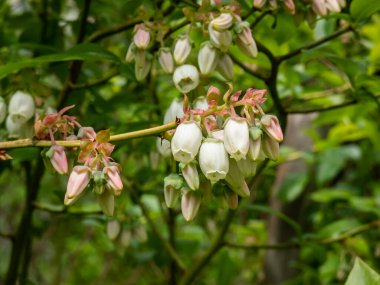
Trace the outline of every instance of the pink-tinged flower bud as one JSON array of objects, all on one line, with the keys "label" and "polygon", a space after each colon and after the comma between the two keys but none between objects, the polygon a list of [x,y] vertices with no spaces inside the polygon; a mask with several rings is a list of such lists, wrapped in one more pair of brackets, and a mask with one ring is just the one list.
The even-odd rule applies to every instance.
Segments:
[{"label": "pink-tinged flower bud", "polygon": [[236,42],[241,51],[248,56],[254,58],[256,57],[258,52],[256,44],[253,38],[249,23],[247,22],[241,22],[236,25],[235,29],[237,33],[237,35]]},{"label": "pink-tinged flower bud", "polygon": [[112,221],[108,221],[107,226],[107,230],[106,228],[108,238],[111,240],[115,240],[118,236],[120,232],[121,228],[120,223],[116,220],[110,220]]},{"label": "pink-tinged flower bud", "polygon": [[217,139],[209,138],[204,141],[201,146],[199,154],[199,164],[201,169],[203,173],[206,177],[208,179],[213,183],[215,183],[221,179],[225,178],[228,172],[229,168],[229,164],[228,155],[224,147],[223,141]]},{"label": "pink-tinged flower bud", "polygon": [[231,44],[232,40],[232,36],[230,31],[226,30],[221,32],[216,30],[212,28],[212,24],[210,23],[208,27],[209,34],[210,40],[213,45],[218,48],[223,52],[227,52]]},{"label": "pink-tinged flower bud", "polygon": [[156,145],[159,153],[164,157],[168,157],[170,156],[172,152],[171,151],[170,143],[169,141],[165,139],[157,138]]},{"label": "pink-tinged flower bud", "polygon": [[172,139],[171,144],[172,153],[175,160],[184,163],[188,163],[193,160],[198,153],[202,140],[202,132],[200,127],[197,122],[191,121],[187,121],[189,122],[184,122],[178,126]]},{"label": "pink-tinged flower bud", "polygon": [[163,47],[162,49],[161,47],[158,53],[158,60],[163,70],[167,73],[173,73],[174,68],[174,64],[173,57],[169,48],[167,48]]},{"label": "pink-tinged flower bud", "polygon": [[338,0],[327,0],[325,1],[327,9],[333,13],[339,13],[341,10],[341,8],[339,4]]},{"label": "pink-tinged flower bud", "polygon": [[250,195],[249,189],[244,179],[244,177],[239,168],[236,161],[234,159],[230,159],[229,161],[229,165],[230,165],[228,173],[225,179],[228,185],[231,189],[232,190],[240,196],[243,197],[249,197]]},{"label": "pink-tinged flower bud", "polygon": [[279,157],[279,143],[275,140],[268,136],[264,136],[262,140],[262,149],[264,153],[269,159],[273,160],[277,160]]},{"label": "pink-tinged flower bud", "polygon": [[53,145],[53,147],[52,145],[48,151],[47,150],[46,156],[50,158],[50,161],[55,170],[60,174],[66,174],[68,171],[68,163],[67,158],[64,147],[63,146]]},{"label": "pink-tinged flower bud", "polygon": [[111,192],[107,191],[104,191],[103,194],[99,195],[98,196],[98,201],[101,208],[104,214],[108,216],[113,216],[114,212],[115,203],[114,201],[114,197]]},{"label": "pink-tinged flower bud", "polygon": [[77,138],[83,140],[88,140],[92,141],[96,140],[96,133],[92,127],[80,127],[78,131]]},{"label": "pink-tinged flower bud", "polygon": [[135,56],[134,51],[136,47],[134,43],[132,42],[129,46],[125,57],[125,61],[128,63],[130,63],[134,60]]},{"label": "pink-tinged flower bud", "polygon": [[260,9],[265,5],[266,1],[267,0],[254,0],[253,2],[253,6],[256,8]]},{"label": "pink-tinged flower bud", "polygon": [[192,65],[185,64],[177,68],[176,69],[173,76],[173,80],[176,87],[181,93],[187,93],[194,89],[198,86],[199,82],[199,74],[197,68]]},{"label": "pink-tinged flower bud", "polygon": [[170,174],[169,176],[165,177],[164,182],[164,194],[165,202],[168,208],[173,208],[175,205],[181,193],[180,191],[184,184],[184,182],[182,178],[177,174]]},{"label": "pink-tinged flower bud", "polygon": [[136,25],[134,33],[133,41],[135,45],[138,49],[145,49],[149,46],[150,40],[150,34],[146,27],[145,26],[141,24],[142,25]]},{"label": "pink-tinged flower bud", "polygon": [[1,96],[0,98],[0,125],[3,122],[6,116],[7,108],[7,106],[3,98]]},{"label": "pink-tinged flower bud", "polygon": [[281,127],[279,121],[277,117],[273,115],[264,115],[261,119],[262,126],[263,126],[266,133],[272,138],[278,142],[282,142],[283,140],[283,135]]},{"label": "pink-tinged flower bud", "polygon": [[224,192],[224,194],[225,200],[227,204],[230,209],[237,209],[238,207],[238,196],[235,192],[231,191],[228,189],[227,188]]},{"label": "pink-tinged flower bud", "polygon": [[256,172],[257,165],[255,162],[248,158],[244,159],[243,159],[237,162],[238,167],[244,178],[250,178],[255,176]]},{"label": "pink-tinged flower bud", "polygon": [[223,54],[220,58],[218,62],[217,69],[220,74],[227,80],[231,80],[230,81],[234,79],[234,75],[233,62],[231,58],[228,54]]},{"label": "pink-tinged flower bud", "polygon": [[195,163],[191,163],[185,164],[180,163],[180,167],[182,172],[182,174],[187,184],[191,190],[197,190],[199,187],[199,177],[197,167]]},{"label": "pink-tinged flower bud", "polygon": [[218,60],[218,53],[215,47],[209,42],[204,42],[201,46],[198,55],[198,63],[201,74],[206,75],[210,74],[215,68],[217,64]]},{"label": "pink-tinged flower bud", "polygon": [[144,80],[148,74],[150,70],[151,65],[151,61],[149,60],[145,51],[136,51],[135,56],[135,76],[138,82],[139,81],[140,82]]},{"label": "pink-tinged flower bud", "polygon": [[221,15],[211,21],[210,23],[213,29],[219,31],[224,31],[231,27],[234,18],[233,17],[230,13],[222,13]]},{"label": "pink-tinged flower bud", "polygon": [[88,184],[90,180],[91,176],[91,171],[89,167],[85,166],[75,166],[72,171],[69,178],[67,186],[67,189],[65,197],[65,205],[69,205],[75,202],[79,197]]},{"label": "pink-tinged flower bud", "polygon": [[284,4],[286,8],[292,15],[294,15],[296,11],[295,5],[293,0],[284,0]]},{"label": "pink-tinged flower bud", "polygon": [[182,214],[184,217],[186,221],[190,221],[195,217],[198,212],[201,202],[201,198],[197,192],[191,191],[187,191],[189,192],[184,193],[181,200],[181,208]]},{"label": "pink-tinged flower bud", "polygon": [[25,93],[21,91],[18,91],[11,97],[8,108],[9,117],[16,123],[24,123],[33,117],[35,112],[35,106],[33,97],[29,94]]},{"label": "pink-tinged flower bud", "polygon": [[169,107],[166,111],[164,117],[164,124],[167,124],[177,119],[175,118],[180,118],[184,116],[183,107],[183,100],[179,99],[174,99]]},{"label": "pink-tinged flower bud", "polygon": [[174,47],[174,51],[173,54],[175,62],[179,65],[183,64],[185,62],[189,55],[191,51],[192,45],[191,47],[191,42],[189,37],[185,35],[186,36],[179,36],[177,40]]},{"label": "pink-tinged flower bud", "polygon": [[237,160],[237,161],[241,159],[245,159],[249,149],[249,131],[248,124],[246,120],[242,118],[234,118],[230,117],[226,122],[224,128],[224,145],[227,151],[231,157]]},{"label": "pink-tinged flower bud", "polygon": [[312,7],[313,10],[317,15],[322,16],[326,16],[327,14],[327,8],[325,0],[313,0]]},{"label": "pink-tinged flower bud", "polygon": [[118,166],[114,165],[110,165],[103,168],[103,172],[105,176],[107,183],[106,185],[107,189],[111,191],[113,195],[117,195],[116,196],[120,195],[121,191],[123,188],[123,184],[120,175],[120,171]]},{"label": "pink-tinged flower bud", "polygon": [[207,110],[209,107],[207,100],[204,96],[200,96],[195,99],[193,103],[194,109],[201,110]]}]

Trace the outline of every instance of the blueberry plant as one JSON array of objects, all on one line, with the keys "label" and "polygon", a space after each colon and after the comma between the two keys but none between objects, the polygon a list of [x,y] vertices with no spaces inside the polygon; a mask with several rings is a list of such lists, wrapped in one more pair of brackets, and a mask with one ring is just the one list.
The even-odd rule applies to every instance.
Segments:
[{"label": "blueberry plant", "polygon": [[5,0],[0,5],[0,160],[0,246],[4,249],[0,265],[0,279],[6,284],[299,284],[380,284],[380,253],[378,240],[380,225],[380,158],[379,154],[380,66],[380,3],[372,0],[143,0],[139,1],[51,0]]}]

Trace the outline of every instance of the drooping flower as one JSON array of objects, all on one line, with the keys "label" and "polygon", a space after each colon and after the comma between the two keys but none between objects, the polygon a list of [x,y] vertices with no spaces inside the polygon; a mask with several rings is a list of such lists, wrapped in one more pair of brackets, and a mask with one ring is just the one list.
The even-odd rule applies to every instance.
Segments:
[{"label": "drooping flower", "polygon": [[133,42],[138,49],[145,49],[149,46],[150,40],[150,34],[147,28],[142,24],[138,25],[136,25],[134,33]]},{"label": "drooping flower", "polygon": [[171,154],[171,150],[170,143],[169,141],[165,139],[157,138],[156,144],[159,152],[163,157],[169,157]]},{"label": "drooping flower", "polygon": [[198,71],[195,66],[187,64],[181,66],[177,68],[176,69],[173,76],[173,80],[176,87],[181,93],[187,93],[194,89],[198,86],[199,82],[199,75]]},{"label": "drooping flower", "polygon": [[236,25],[235,31],[236,29],[237,35],[236,42],[241,51],[247,55],[248,56],[254,58],[256,57],[258,52],[257,48],[256,43],[253,38],[249,23],[247,22],[241,22]]},{"label": "drooping flower", "polygon": [[218,61],[217,69],[224,78],[228,80],[233,80],[234,78],[233,62],[230,56],[226,53],[225,53],[221,55]]},{"label": "drooping flower", "polygon": [[27,126],[26,123],[14,122],[12,118],[8,114],[5,125],[8,132],[8,137],[17,139],[18,138],[25,137],[26,130]]},{"label": "drooping flower", "polygon": [[85,166],[75,166],[72,171],[69,178],[67,186],[67,190],[65,196],[65,205],[69,205],[75,202],[79,197],[88,184],[90,180],[91,176],[91,170],[89,167]]},{"label": "drooping flower", "polygon": [[234,159],[230,159],[229,161],[229,165],[230,165],[228,173],[225,179],[229,187],[240,196],[243,197],[249,197],[250,195],[249,189],[247,184],[246,183],[243,175],[239,169],[237,163]]},{"label": "drooping flower", "polygon": [[312,7],[312,8],[316,14],[322,16],[326,16],[328,11],[327,8],[327,6],[325,0],[313,0]]},{"label": "drooping flower", "polygon": [[103,168],[103,172],[105,176],[105,180],[107,181],[106,188],[111,191],[113,195],[120,195],[121,191],[123,188],[123,184],[120,175],[120,170],[118,166],[116,165],[110,165]]},{"label": "drooping flower", "polygon": [[253,177],[256,173],[256,170],[257,166],[255,162],[248,158],[244,159],[242,159],[237,162],[238,167],[244,178],[249,178]]},{"label": "drooping flower", "polygon": [[201,46],[198,55],[198,64],[201,74],[206,75],[210,74],[215,68],[218,62],[218,53],[215,47],[209,42],[204,42]]},{"label": "drooping flower", "polygon": [[195,163],[191,163],[185,164],[180,163],[180,166],[182,174],[187,184],[191,190],[197,190],[199,187],[199,177],[197,167]]},{"label": "drooping flower", "polygon": [[171,103],[169,107],[166,111],[164,117],[164,124],[167,124],[177,119],[175,118],[180,118],[184,116],[183,107],[183,100],[179,99],[174,99]]},{"label": "drooping flower", "polygon": [[180,191],[182,188],[184,184],[182,177],[181,177],[177,174],[170,174],[169,176],[165,177],[164,182],[164,194],[165,202],[168,208],[173,208],[175,205],[181,193]]},{"label": "drooping flower", "polygon": [[279,157],[279,144],[277,141],[266,135],[266,136],[263,137],[262,142],[262,149],[264,153],[269,159],[273,160],[277,160]]},{"label": "drooping flower", "polygon": [[198,153],[202,140],[202,133],[201,129],[197,123],[193,121],[187,121],[179,125],[176,130],[171,142],[171,147],[174,158],[176,160],[183,163],[188,163],[193,160]]},{"label": "drooping flower", "polygon": [[267,0],[254,0],[253,2],[253,6],[256,8],[260,9],[265,5],[266,1]]},{"label": "drooping flower", "polygon": [[145,51],[136,51],[135,56],[135,76],[137,80],[138,81],[142,81],[145,79],[149,72],[151,67],[151,61],[149,60]]},{"label": "drooping flower", "polygon": [[221,13],[217,18],[213,19],[210,23],[213,29],[217,30],[218,31],[224,31],[231,27],[234,18],[233,17],[230,13]]},{"label": "drooping flower", "polygon": [[9,103],[8,110],[9,116],[12,120],[13,122],[18,123],[24,123],[33,117],[35,112],[35,106],[33,97],[31,95],[21,91],[17,91],[11,98]]},{"label": "drooping flower", "polygon": [[136,47],[134,43],[132,42],[129,46],[125,57],[125,61],[128,63],[131,63],[134,59],[135,58],[134,51]]},{"label": "drooping flower", "polygon": [[105,191],[100,195],[98,195],[98,201],[101,208],[104,214],[108,216],[113,216],[115,206],[114,197],[110,191]]},{"label": "drooping flower", "polygon": [[62,175],[67,173],[68,171],[68,163],[67,158],[64,147],[62,146],[54,145],[50,147],[50,148],[46,153],[47,157],[49,157],[52,165],[57,172]]},{"label": "drooping flower", "polygon": [[227,153],[224,147],[223,141],[213,138],[209,138],[204,141],[201,146],[199,154],[199,164],[201,169],[203,173],[206,177],[208,179],[213,183],[215,183],[221,179],[225,178],[228,172],[229,168],[229,162]]},{"label": "drooping flower", "polygon": [[163,70],[167,73],[172,73],[174,69],[174,64],[173,57],[169,48],[161,47],[158,53],[158,60]]},{"label": "drooping flower", "polygon": [[222,31],[218,31],[213,28],[211,22],[208,27],[209,34],[210,40],[213,45],[218,48],[223,52],[227,52],[232,42],[232,36],[230,31],[228,30]]},{"label": "drooping flower", "polygon": [[246,120],[242,118],[229,118],[226,122],[224,128],[224,145],[227,151],[231,157],[237,160],[237,161],[241,159],[245,159],[249,149],[249,131],[248,124]]},{"label": "drooping flower", "polygon": [[209,107],[207,100],[204,96],[200,96],[195,99],[193,103],[194,109],[201,110],[207,110]]},{"label": "drooping flower", "polygon": [[273,115],[263,115],[261,119],[261,123],[264,128],[265,132],[272,138],[278,142],[282,142],[283,140],[283,134],[279,121],[277,117]]},{"label": "drooping flower", "polygon": [[175,44],[173,54],[175,62],[179,65],[181,65],[185,62],[189,55],[191,51],[191,43],[190,38],[186,35],[185,35],[178,37],[178,38]]}]

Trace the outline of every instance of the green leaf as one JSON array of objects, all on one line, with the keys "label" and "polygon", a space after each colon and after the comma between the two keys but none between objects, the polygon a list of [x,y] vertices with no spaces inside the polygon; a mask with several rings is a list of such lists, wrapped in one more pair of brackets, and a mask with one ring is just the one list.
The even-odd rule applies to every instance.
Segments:
[{"label": "green leaf", "polygon": [[36,67],[42,64],[53,62],[59,62],[79,60],[88,61],[106,60],[107,61],[119,62],[119,58],[112,53],[107,51],[99,46],[95,44],[82,44],[74,47],[66,52],[48,55],[32,58],[23,59],[16,62],[8,62],[7,64],[0,66],[0,79],[1,79],[12,73],[18,72],[20,70],[24,68],[29,68]]},{"label": "green leaf", "polygon": [[284,202],[290,202],[295,200],[301,194],[304,189],[307,182],[307,178],[308,178],[306,173],[292,173],[285,177],[285,178],[280,188],[278,195],[279,199]]},{"label": "green leaf", "polygon": [[322,203],[326,203],[337,200],[347,200],[351,198],[353,194],[348,190],[337,189],[327,188],[328,189],[323,189],[315,192],[311,195],[311,199],[316,202]]},{"label": "green leaf", "polygon": [[339,236],[339,235],[352,229],[353,228],[360,226],[359,222],[355,219],[342,219],[335,222],[329,224],[323,228],[318,232],[318,236],[321,238],[333,238]]},{"label": "green leaf", "polygon": [[380,1],[368,0],[354,0],[351,4],[350,8],[350,12],[353,17],[356,21],[357,22],[361,22],[367,19],[368,18],[380,9]]},{"label": "green leaf", "polygon": [[360,284],[371,285],[376,285],[380,284],[380,275],[371,268],[363,261],[358,257],[356,257],[355,262],[353,268],[350,273],[346,282],[345,285],[356,285]]}]

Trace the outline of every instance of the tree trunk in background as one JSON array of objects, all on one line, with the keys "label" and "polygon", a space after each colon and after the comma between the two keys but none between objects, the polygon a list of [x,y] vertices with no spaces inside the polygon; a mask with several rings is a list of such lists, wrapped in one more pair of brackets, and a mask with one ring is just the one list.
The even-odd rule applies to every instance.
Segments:
[{"label": "tree trunk in background", "polygon": [[[273,285],[281,284],[285,281],[297,275],[297,271],[293,265],[298,259],[299,249],[291,249],[287,250],[267,250],[264,264],[265,280],[264,284]],[[290,161],[279,166],[275,182],[272,191],[270,203],[270,207],[283,213],[302,225],[302,217],[301,213],[303,206],[304,195],[300,195],[300,197],[290,203],[286,204],[278,200],[277,195],[285,177],[289,174],[298,173],[305,173],[307,166],[305,162],[301,160]],[[305,130],[310,127],[311,121],[315,118],[315,114],[299,115],[288,115],[288,126],[285,136],[284,145],[294,148],[300,151],[307,151],[312,149],[312,142],[309,137],[305,134]],[[268,228],[268,243],[271,244],[286,242],[297,236],[290,226],[274,215],[270,215],[267,220]]]}]

